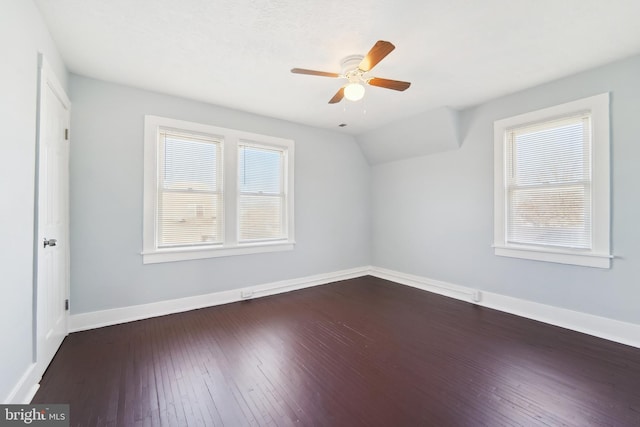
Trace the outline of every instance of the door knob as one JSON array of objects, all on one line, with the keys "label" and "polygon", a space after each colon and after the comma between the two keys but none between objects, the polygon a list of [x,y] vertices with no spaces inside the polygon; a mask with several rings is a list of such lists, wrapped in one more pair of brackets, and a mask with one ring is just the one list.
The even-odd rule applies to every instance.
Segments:
[{"label": "door knob", "polygon": [[50,247],[56,246],[57,242],[57,239],[50,239],[44,238],[43,247],[45,248],[48,246],[52,246]]}]

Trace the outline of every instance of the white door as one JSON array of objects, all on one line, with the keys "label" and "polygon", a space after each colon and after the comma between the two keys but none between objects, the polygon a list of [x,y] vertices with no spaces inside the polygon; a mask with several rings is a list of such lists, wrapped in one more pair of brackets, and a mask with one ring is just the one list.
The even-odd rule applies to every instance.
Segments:
[{"label": "white door", "polygon": [[42,57],[41,66],[39,116],[37,199],[37,228],[36,241],[37,271],[36,314],[37,346],[36,360],[40,375],[46,369],[67,333],[67,311],[65,306],[69,289],[69,199],[68,195],[69,157],[69,128],[70,118],[69,111],[70,103],[64,91],[50,68]]}]

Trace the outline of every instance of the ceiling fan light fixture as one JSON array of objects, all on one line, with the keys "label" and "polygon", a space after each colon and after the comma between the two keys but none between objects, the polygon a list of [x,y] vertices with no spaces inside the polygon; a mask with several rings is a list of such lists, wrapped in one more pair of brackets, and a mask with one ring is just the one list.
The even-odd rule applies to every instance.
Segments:
[{"label": "ceiling fan light fixture", "polygon": [[352,55],[348,56],[342,60],[342,74],[298,68],[291,69],[292,73],[345,79],[349,82],[340,88],[328,102],[330,104],[334,104],[338,103],[345,98],[351,101],[357,101],[363,98],[365,91],[364,84],[399,91],[403,91],[409,88],[412,83],[370,76],[369,72],[383,59],[396,48],[391,42],[380,40],[370,49],[366,56],[358,55]]},{"label": "ceiling fan light fixture", "polygon": [[351,101],[357,101],[363,98],[365,91],[365,89],[363,85],[359,83],[348,83],[344,88],[344,97]]}]

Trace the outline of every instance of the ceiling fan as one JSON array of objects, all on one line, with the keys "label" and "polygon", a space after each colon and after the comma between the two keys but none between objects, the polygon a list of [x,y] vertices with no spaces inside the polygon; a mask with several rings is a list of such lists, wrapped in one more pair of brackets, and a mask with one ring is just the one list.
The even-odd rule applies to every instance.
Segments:
[{"label": "ceiling fan", "polygon": [[370,50],[366,56],[358,55],[352,55],[347,57],[342,60],[342,73],[336,73],[297,68],[291,69],[291,73],[312,75],[335,78],[343,78],[348,80],[348,83],[341,87],[335,95],[330,99],[329,104],[339,103],[343,98],[354,101],[361,99],[364,95],[364,84],[400,91],[405,91],[412,83],[401,81],[381,78],[369,76],[368,73],[383,59],[391,52],[395,49],[394,45],[387,41],[379,40]]}]

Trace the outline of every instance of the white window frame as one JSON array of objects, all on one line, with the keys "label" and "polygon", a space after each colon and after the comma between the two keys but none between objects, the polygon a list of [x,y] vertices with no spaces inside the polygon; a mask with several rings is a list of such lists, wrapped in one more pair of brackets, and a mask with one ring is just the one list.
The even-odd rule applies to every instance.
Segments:
[{"label": "white window frame", "polygon": [[[143,248],[142,255],[144,264],[200,259],[228,256],[292,250],[295,244],[294,228],[294,140],[263,135],[192,122],[150,115],[146,115],[144,129],[144,189],[143,212]],[[207,246],[168,248],[157,248],[157,223],[156,219],[158,200],[158,141],[160,129],[170,129],[180,132],[209,135],[222,140],[224,209],[223,218],[223,243]],[[239,223],[239,214],[238,146],[246,141],[253,141],[261,146],[283,151],[285,161],[286,237],[282,239],[245,242],[238,242]]]},{"label": "white window frame", "polygon": [[[495,121],[494,129],[494,250],[496,255],[501,256],[582,266],[602,268],[610,268],[612,256],[610,252],[610,135],[609,112],[609,92],[555,106]],[[511,129],[552,120],[583,112],[591,112],[592,139],[591,156],[592,179],[591,183],[592,209],[592,242],[591,249],[568,249],[534,245],[516,244],[507,242],[507,207],[506,176],[507,160],[504,156],[507,152],[507,132]]]}]

